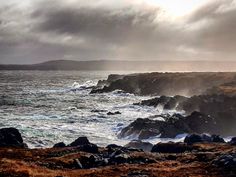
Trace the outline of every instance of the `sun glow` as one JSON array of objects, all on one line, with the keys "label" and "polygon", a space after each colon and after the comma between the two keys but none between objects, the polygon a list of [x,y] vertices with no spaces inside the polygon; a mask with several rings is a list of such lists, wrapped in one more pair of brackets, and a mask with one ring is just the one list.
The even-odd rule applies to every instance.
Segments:
[{"label": "sun glow", "polygon": [[210,1],[208,0],[146,0],[148,4],[161,7],[167,14],[171,16],[176,18],[185,16],[192,12],[196,9],[200,7],[202,5]]}]

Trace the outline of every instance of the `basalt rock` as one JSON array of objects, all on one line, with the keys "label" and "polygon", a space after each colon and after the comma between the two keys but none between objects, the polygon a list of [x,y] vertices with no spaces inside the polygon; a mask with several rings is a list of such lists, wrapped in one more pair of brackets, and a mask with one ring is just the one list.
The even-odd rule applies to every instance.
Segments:
[{"label": "basalt rock", "polygon": [[118,111],[117,111],[115,112],[108,112],[107,115],[117,115],[122,113]]},{"label": "basalt rock", "polygon": [[63,142],[58,142],[60,143],[56,143],[53,147],[54,148],[62,148],[66,147],[66,144]]},{"label": "basalt rock", "polygon": [[190,96],[195,95],[199,95],[205,93],[209,89],[216,86],[219,86],[224,83],[229,82],[235,79],[236,73],[203,73],[205,72],[199,73],[192,73],[146,73],[126,75],[116,75],[116,78],[110,81],[108,77],[106,84],[103,88],[93,89],[91,93],[99,93],[110,92],[116,90],[122,90],[126,92],[141,95],[164,95],[168,96],[181,95],[186,95]]},{"label": "basalt rock", "polygon": [[187,100],[189,98],[182,96],[177,95],[173,97],[163,96],[150,99],[141,101],[140,103],[134,103],[134,105],[151,106],[157,107],[158,106],[163,106],[164,109],[169,110],[177,108],[178,105],[183,102]]},{"label": "basalt rock", "polygon": [[79,137],[79,138],[75,140],[75,141],[68,145],[68,147],[77,147],[78,150],[91,153],[98,153],[98,146],[96,144],[90,143],[88,139],[86,138],[88,137]]},{"label": "basalt rock", "polygon": [[232,97],[224,95],[202,95],[198,96],[194,96],[181,103],[178,105],[178,109],[183,110],[188,114],[194,111],[198,111],[206,115],[213,117],[216,124],[218,130],[217,134],[220,134],[224,136],[230,136],[235,134],[236,132],[235,126],[236,124],[236,96]]},{"label": "basalt rock", "polygon": [[27,148],[27,146],[23,141],[22,137],[20,133],[17,129],[13,128],[2,128],[4,129],[0,129],[0,147],[12,147],[23,148]]},{"label": "basalt rock", "polygon": [[183,153],[187,151],[191,151],[193,150],[192,146],[190,146],[185,143],[176,143],[170,142],[168,143],[159,143],[153,146],[152,150],[151,151],[151,152],[164,153]]},{"label": "basalt rock", "polygon": [[143,142],[139,140],[134,140],[125,145],[125,147],[131,148],[142,149],[143,151],[150,152],[153,146],[154,145],[148,142]]},{"label": "basalt rock", "polygon": [[184,142],[188,144],[201,143],[225,143],[224,139],[218,135],[210,135],[212,136],[205,134],[191,134],[187,136],[186,136],[184,140]]},{"label": "basalt rock", "polygon": [[69,145],[67,146],[73,146],[71,147],[75,146],[78,146],[90,144],[89,139],[88,141],[87,137],[80,137],[77,139]]},{"label": "basalt rock", "polygon": [[189,133],[206,133],[217,134],[218,132],[217,126],[215,122],[214,118],[205,115],[198,112],[194,112],[190,115],[185,117],[173,115],[173,117],[171,118],[167,118],[166,121],[155,120],[149,119],[148,118],[144,119],[139,118],[123,129],[121,131],[119,135],[117,136],[120,138],[131,137],[135,137],[141,140],[142,139],[147,139],[151,137],[158,136],[162,138],[173,138],[177,136],[178,134]]},{"label": "basalt rock", "polygon": [[229,143],[232,145],[236,145],[236,137],[233,137],[230,141]]},{"label": "basalt rock", "polygon": [[219,157],[215,159],[212,163],[219,168],[233,172],[232,174],[234,174],[233,177],[236,173],[236,154],[234,153],[230,154],[226,154]]}]

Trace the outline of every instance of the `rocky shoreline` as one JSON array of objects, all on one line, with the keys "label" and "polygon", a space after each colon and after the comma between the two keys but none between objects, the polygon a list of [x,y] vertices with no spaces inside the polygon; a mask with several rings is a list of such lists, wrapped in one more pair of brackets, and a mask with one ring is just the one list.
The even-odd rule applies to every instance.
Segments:
[{"label": "rocky shoreline", "polygon": [[[235,136],[236,114],[236,73],[146,73],[144,74],[118,75],[110,75],[107,80],[99,81],[96,87],[92,89],[91,94],[115,91],[131,93],[137,95],[152,95],[153,98],[133,104],[141,107],[146,106],[152,107],[160,111],[158,115],[146,118],[138,118],[122,129],[118,135],[119,138],[126,138],[133,137],[134,140],[123,146],[111,144],[106,147],[100,147],[92,143],[85,137],[79,137],[74,141],[67,145],[63,142],[59,142],[51,148],[43,149],[29,149],[23,140],[19,131],[14,128],[8,128],[0,129],[0,176],[13,177],[41,176],[56,177],[93,176],[109,177],[113,176],[132,177],[147,177],[151,176],[176,177],[192,176],[217,177],[236,176],[236,137],[233,137],[228,143],[220,136]],[[183,142],[176,143],[172,142],[152,144],[144,140],[155,137],[166,138],[175,138],[178,134],[188,134],[185,138]],[[107,112],[108,116],[123,114],[117,110],[116,112]]]},{"label": "rocky shoreline", "polygon": [[201,135],[196,134],[192,134],[186,137],[183,143],[158,143],[154,145],[140,141],[133,141],[123,147],[113,144],[103,147],[99,147],[95,144],[90,143],[86,137],[80,137],[68,145],[61,143],[55,144],[54,147],[45,149],[28,149],[26,144],[23,141],[21,135],[17,129],[11,128],[0,129],[0,176],[10,177],[44,176],[56,176],[61,177],[72,176],[127,176],[132,177],[136,176],[140,177],[147,176],[213,176],[215,177],[236,176],[236,138],[232,138],[230,142],[226,142],[219,136],[214,135],[210,136],[205,134]]},{"label": "rocky shoreline", "polygon": [[99,93],[110,92],[116,90],[122,90],[128,93],[132,93],[138,95],[154,95],[158,96],[162,95],[169,96],[181,95],[186,96],[200,95],[200,94],[221,92],[229,94],[233,94],[229,91],[235,92],[234,86],[236,85],[236,72],[191,72],[187,73],[143,73],[139,74],[119,75],[114,75],[116,74],[109,75],[107,80],[99,81],[97,86],[90,93]]},{"label": "rocky shoreline", "polygon": [[[173,111],[177,114],[169,115],[162,115],[162,120],[158,120],[159,115],[145,119],[141,118],[136,120],[122,130],[118,137],[123,138],[130,137],[135,137],[138,139],[149,139],[147,138],[158,136],[162,138],[175,138],[178,134],[189,133],[202,133],[219,134],[225,136],[229,136],[236,135],[236,131],[235,127],[236,123],[236,73],[224,73],[210,72],[202,73],[193,72],[191,73],[148,73],[124,75],[110,75],[107,80],[99,81],[97,85],[91,92],[93,94],[98,93],[109,92],[119,90],[137,95],[151,95],[155,97],[148,100],[144,100],[139,103],[134,103],[134,105],[145,106],[151,106],[155,109],[161,108],[164,111]],[[177,112],[184,112],[184,114],[180,114]]]}]

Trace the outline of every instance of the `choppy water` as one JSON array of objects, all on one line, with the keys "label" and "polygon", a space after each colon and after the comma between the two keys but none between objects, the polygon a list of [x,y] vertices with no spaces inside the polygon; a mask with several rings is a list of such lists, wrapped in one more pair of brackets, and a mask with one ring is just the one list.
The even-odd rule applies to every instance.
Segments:
[{"label": "choppy water", "polygon": [[[50,147],[54,144],[62,141],[68,144],[80,136],[87,136],[91,142],[96,143],[102,146],[113,143],[122,145],[131,140],[123,140],[117,139],[117,133],[124,127],[139,117],[143,118],[159,114],[159,110],[149,107],[133,106],[133,103],[138,102],[148,97],[142,97],[116,92],[101,94],[88,94],[92,90],[87,88],[96,84],[99,79],[106,79],[109,74],[118,72],[100,72],[96,71],[92,72],[70,71],[0,71],[0,128],[7,127],[14,127],[20,130],[26,143],[31,147]],[[106,114],[110,111],[120,111],[122,114],[111,116]],[[95,110],[101,110],[99,112]]]}]

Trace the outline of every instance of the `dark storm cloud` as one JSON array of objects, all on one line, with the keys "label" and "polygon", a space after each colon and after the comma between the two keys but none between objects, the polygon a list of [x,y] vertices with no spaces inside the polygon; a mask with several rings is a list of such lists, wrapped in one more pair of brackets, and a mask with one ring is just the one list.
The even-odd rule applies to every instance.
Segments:
[{"label": "dark storm cloud", "polygon": [[113,59],[132,59],[143,60],[150,59],[163,60],[168,59],[197,60],[195,59],[208,60],[234,59],[236,47],[236,6],[234,2],[230,0],[220,1],[211,1],[190,14],[180,21],[168,19],[167,17],[163,17],[163,12],[161,8],[148,6],[147,4],[140,4],[123,1],[108,1],[104,0],[92,1],[89,0],[85,2],[80,0],[69,1],[55,0],[41,0],[29,1],[30,6],[19,6],[15,0],[10,0],[16,3],[4,5],[0,5],[0,62],[5,63],[35,63],[55,59],[75,59],[80,60]]},{"label": "dark storm cloud", "polygon": [[[92,49],[89,53],[96,51],[102,51],[94,56],[96,58],[105,58],[112,57],[115,59],[131,59],[157,59],[162,57],[161,51],[171,54],[176,46],[182,39],[176,34],[180,33],[180,29],[166,22],[161,22],[162,18],[160,15],[159,8],[155,7],[155,8],[148,6],[135,6],[127,5],[121,8],[117,8],[115,9],[111,8],[87,6],[86,7],[62,6],[59,4],[47,7],[43,4],[39,4],[41,5],[32,13],[31,17],[39,22],[35,27],[35,31],[43,33],[56,33],[59,35],[68,35],[73,36],[73,39],[80,38],[84,39],[82,48]],[[103,52],[105,47],[106,49],[104,54]],[[113,55],[109,55],[109,53],[113,53]],[[85,58],[90,58],[83,55]]]},{"label": "dark storm cloud", "polygon": [[190,26],[201,26],[192,31],[192,35],[195,35],[195,39],[189,41],[193,47],[210,52],[216,54],[213,56],[217,59],[221,58],[230,59],[235,59],[236,43],[236,6],[234,1],[230,0],[226,0],[223,4],[222,1],[216,1],[208,4],[204,6],[198,10],[190,17],[188,22]]},{"label": "dark storm cloud", "polygon": [[144,11],[137,10],[132,7],[126,7],[122,9],[107,9],[103,8],[83,7],[78,8],[72,7],[67,7],[55,6],[47,9],[43,4],[42,8],[37,9],[31,16],[41,22],[36,25],[36,30],[43,32],[49,32],[61,34],[67,34],[71,35],[81,37],[87,41],[92,41],[96,43],[96,41],[103,42],[108,42],[116,44],[128,42],[125,40],[130,40],[135,39],[137,40],[146,38],[151,35],[155,35],[158,25],[158,24],[153,23],[157,17],[158,13],[158,9],[153,9],[149,8]]}]

